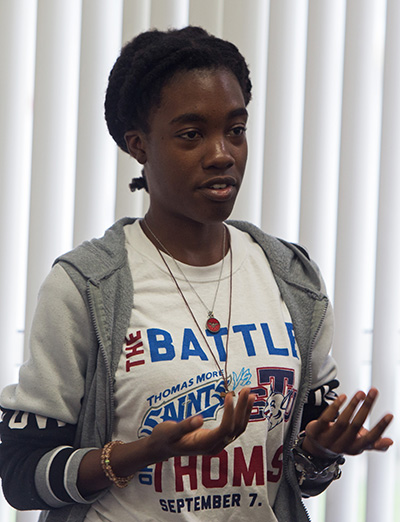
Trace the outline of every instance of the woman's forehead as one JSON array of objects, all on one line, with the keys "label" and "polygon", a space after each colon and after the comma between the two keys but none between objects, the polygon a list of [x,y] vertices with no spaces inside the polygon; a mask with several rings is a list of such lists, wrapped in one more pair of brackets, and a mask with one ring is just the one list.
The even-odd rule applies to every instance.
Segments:
[{"label": "woman's forehead", "polygon": [[188,83],[197,83],[201,86],[207,86],[207,84],[213,82],[217,76],[224,84],[235,84],[241,89],[239,82],[234,73],[229,68],[221,67],[211,67],[209,68],[203,68],[185,69],[177,70],[166,82],[161,91],[161,95],[169,88],[176,89],[181,87],[185,88]]},{"label": "woman's forehead", "polygon": [[227,69],[220,68],[218,69],[198,69],[187,71],[180,71],[162,88],[160,104],[152,114],[161,112],[170,118],[171,123],[205,119],[208,112],[223,112],[228,117],[235,117],[241,115],[247,115],[243,94],[239,83],[235,75]]}]

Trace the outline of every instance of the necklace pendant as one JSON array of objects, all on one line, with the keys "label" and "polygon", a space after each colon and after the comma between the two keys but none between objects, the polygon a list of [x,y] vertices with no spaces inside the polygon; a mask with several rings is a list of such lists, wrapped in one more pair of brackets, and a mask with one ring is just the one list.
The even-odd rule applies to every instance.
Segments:
[{"label": "necklace pendant", "polygon": [[206,322],[206,327],[209,332],[214,333],[218,333],[221,327],[220,322],[214,317],[212,313],[211,314],[210,312],[209,317]]}]

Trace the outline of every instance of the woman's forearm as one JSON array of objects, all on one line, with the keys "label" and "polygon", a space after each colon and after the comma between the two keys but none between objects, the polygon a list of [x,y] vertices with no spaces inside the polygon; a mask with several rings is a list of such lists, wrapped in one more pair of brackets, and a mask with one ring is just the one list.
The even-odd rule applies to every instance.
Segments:
[{"label": "woman's forearm", "polygon": [[[110,458],[110,464],[114,473],[118,477],[126,477],[133,474],[146,466],[157,462],[157,457],[154,451],[149,437],[144,438],[133,442],[113,446]],[[78,474],[78,489],[83,497],[89,496],[112,485],[111,481],[106,475],[102,466],[102,449],[97,449],[89,452],[84,456],[81,462]]]}]

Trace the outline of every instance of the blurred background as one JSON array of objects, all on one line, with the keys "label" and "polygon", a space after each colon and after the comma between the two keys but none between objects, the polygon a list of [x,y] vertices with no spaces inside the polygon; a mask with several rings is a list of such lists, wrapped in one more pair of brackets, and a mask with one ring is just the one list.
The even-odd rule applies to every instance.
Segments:
[{"label": "blurred background", "polygon": [[[347,394],[374,385],[381,390],[372,421],[389,411],[398,413],[400,398],[400,274],[400,1],[394,0],[67,0],[0,0],[0,317],[1,345],[0,388],[17,380],[19,366],[26,357],[30,325],[40,285],[56,257],[86,239],[101,235],[116,219],[126,215],[143,216],[148,204],[146,194],[130,193],[128,183],[140,170],[131,158],[118,150],[107,132],[103,116],[103,103],[108,75],[122,44],[146,29],[200,25],[212,33],[236,43],[249,64],[254,91],[248,128],[249,156],[245,179],[232,217],[254,222],[267,232],[303,244],[321,267],[336,314],[336,331],[333,355],[339,363],[341,390]],[[347,458],[342,477],[324,495],[306,502],[312,522],[394,522],[400,520],[400,453],[397,443],[385,454]],[[37,512],[16,513],[0,496],[0,520],[6,522],[36,522]],[[400,423],[399,414],[388,431],[399,442]]]}]

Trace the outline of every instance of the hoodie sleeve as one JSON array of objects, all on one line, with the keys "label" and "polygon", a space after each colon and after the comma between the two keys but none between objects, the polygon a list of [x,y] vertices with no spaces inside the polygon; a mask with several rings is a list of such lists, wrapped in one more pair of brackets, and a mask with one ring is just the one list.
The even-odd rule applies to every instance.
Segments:
[{"label": "hoodie sleeve", "polygon": [[[337,372],[337,365],[331,354],[331,350],[333,339],[334,321],[333,310],[330,302],[328,302],[325,317],[321,327],[317,334],[313,348],[311,368],[312,372],[311,387],[303,411],[300,430],[303,431],[309,422],[318,418],[327,406],[328,407],[337,397],[336,389],[339,387],[339,382],[336,378]],[[300,480],[301,484],[300,487],[302,494],[305,498],[318,495],[324,491],[335,478],[337,478],[337,474],[324,472],[311,480]],[[321,277],[321,286],[325,293],[325,286]],[[315,459],[315,462],[321,464],[320,459]]]},{"label": "hoodie sleeve", "polygon": [[92,448],[74,449],[75,427],[78,417],[84,392],[84,379],[89,346],[96,341],[83,298],[62,267],[57,264],[46,279],[41,289],[31,332],[29,359],[21,366],[19,383],[5,388],[1,394],[0,405],[4,412],[0,428],[1,441],[0,450],[0,471],[4,493],[9,503],[18,509],[48,509],[52,507],[59,507],[71,502],[86,502],[75,488],[80,459]]},{"label": "hoodie sleeve", "polygon": [[329,301],[324,321],[321,328],[316,338],[314,348],[312,354],[312,362],[311,366],[312,374],[311,386],[306,403],[304,407],[301,428],[302,431],[308,422],[318,418],[325,408],[337,398],[337,394],[335,390],[339,387],[339,382],[337,379],[337,365],[331,354],[331,349],[333,340],[334,324],[333,310]]},{"label": "hoodie sleeve", "polygon": [[0,471],[5,498],[15,508],[19,510],[47,509],[60,507],[74,502],[83,503],[91,503],[93,499],[86,499],[81,496],[76,486],[79,466],[81,458],[93,448],[76,449],[72,447],[75,431],[75,426],[59,421],[30,413],[18,411],[5,410],[0,425],[0,433],[2,441],[0,448]]},{"label": "hoodie sleeve", "polygon": [[89,347],[96,343],[96,339],[87,308],[81,295],[61,265],[56,265],[42,285],[32,325],[29,343],[30,353],[28,360],[21,366],[18,384],[7,386],[2,392],[0,398],[0,406],[6,409],[30,412],[49,418],[54,418],[70,424],[76,424],[78,417],[82,398],[84,394],[85,376]]}]

